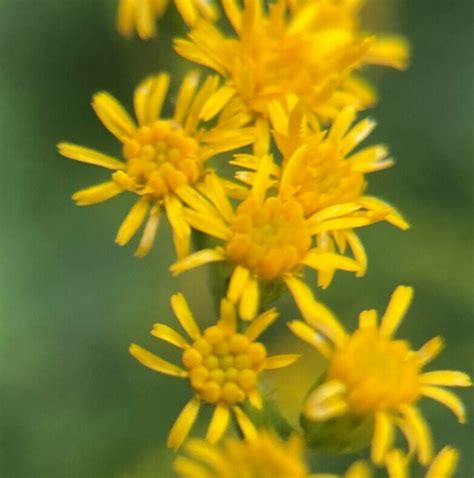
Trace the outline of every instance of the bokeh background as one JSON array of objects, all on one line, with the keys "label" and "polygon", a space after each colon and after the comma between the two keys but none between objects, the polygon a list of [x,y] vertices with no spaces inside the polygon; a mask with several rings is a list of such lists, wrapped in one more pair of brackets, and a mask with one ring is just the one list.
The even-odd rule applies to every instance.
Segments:
[{"label": "bokeh background", "polygon": [[[118,146],[100,125],[89,106],[92,93],[105,88],[129,106],[134,85],[146,75],[163,67],[178,72],[187,66],[169,52],[172,37],[185,31],[173,11],[162,20],[157,42],[125,41],[114,30],[115,0],[0,0],[0,143],[1,147],[0,322],[0,477],[5,478],[105,477],[124,478],[172,477],[170,464],[173,456],[164,446],[167,432],[188,397],[185,382],[153,373],[138,364],[126,352],[131,340],[175,360],[176,354],[150,337],[148,331],[155,320],[174,324],[168,301],[170,293],[182,289],[202,322],[213,320],[213,304],[206,283],[208,269],[171,280],[166,271],[173,258],[167,227],[162,227],[157,245],[145,261],[132,257],[133,248],[118,248],[113,242],[115,232],[133,198],[125,196],[91,208],[76,208],[70,199],[71,192],[104,179],[103,171],[64,159],[56,153],[55,142],[68,140],[118,154]],[[440,333],[449,345],[433,366],[438,369],[457,368],[474,374],[472,215],[473,91],[472,2],[468,0],[374,1],[370,17],[375,26],[405,33],[414,46],[413,66],[405,73],[388,72],[376,75],[382,100],[370,114],[380,122],[371,140],[388,143],[397,161],[397,167],[370,177],[370,191],[398,205],[414,226],[406,234],[381,224],[362,233],[370,258],[368,273],[362,280],[340,272],[331,288],[318,296],[351,325],[362,308],[384,307],[393,288],[400,282],[416,286],[416,299],[400,332],[416,346]],[[471,415],[471,423],[461,428],[447,409],[427,400],[422,404],[439,446],[452,443],[464,453],[457,477],[473,476],[473,392],[460,391]],[[285,372],[276,372],[266,388],[284,403],[287,414],[292,417],[305,389],[315,378],[321,365],[315,353],[305,349],[310,355],[292,370],[290,383]],[[291,351],[296,344],[281,324],[267,337],[273,350]],[[315,458],[319,469],[345,467],[345,457]],[[290,299],[279,302],[284,320],[298,317]]]}]

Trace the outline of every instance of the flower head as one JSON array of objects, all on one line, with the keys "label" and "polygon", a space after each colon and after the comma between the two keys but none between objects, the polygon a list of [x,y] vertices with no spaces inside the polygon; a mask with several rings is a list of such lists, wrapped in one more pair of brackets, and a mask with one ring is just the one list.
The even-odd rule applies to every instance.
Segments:
[{"label": "flower head", "polygon": [[443,388],[455,386],[465,387],[471,385],[470,378],[462,372],[447,370],[423,372],[422,368],[441,351],[443,344],[441,337],[434,337],[417,351],[412,350],[408,342],[393,337],[411,302],[413,291],[411,287],[399,286],[394,292],[379,326],[377,322],[377,311],[367,310],[360,313],[358,329],[349,336],[340,324],[337,328],[318,314],[309,291],[299,297],[300,310],[308,323],[294,321],[288,325],[296,335],[311,344],[330,361],[324,383],[309,394],[304,407],[304,415],[312,421],[325,421],[342,415],[373,416],[375,424],[372,440],[372,460],[378,464],[382,464],[393,443],[395,424],[399,427],[407,439],[412,449],[417,450],[420,463],[427,464],[432,460],[432,440],[428,425],[416,406],[422,397],[428,397],[440,402],[453,411],[461,423],[465,422],[464,406],[457,396]]},{"label": "flower head", "polygon": [[[320,217],[305,218],[303,207],[295,199],[267,193],[272,183],[270,176],[273,166],[272,158],[267,155],[262,160],[255,175],[252,187],[246,199],[233,209],[224,192],[223,186],[219,184],[212,185],[208,188],[213,194],[208,194],[209,202],[203,197],[180,197],[191,207],[183,209],[183,216],[194,228],[223,241],[225,245],[210,249],[204,249],[188,256],[171,266],[171,271],[176,274],[206,263],[218,261],[228,261],[235,266],[229,283],[228,298],[234,303],[240,302],[240,313],[243,319],[251,320],[257,312],[260,301],[260,287],[265,284],[270,285],[276,282],[284,282],[291,291],[302,282],[299,278],[301,270],[306,266],[317,271],[338,269],[358,272],[360,267],[355,260],[331,252],[323,251],[314,244],[314,237],[332,223],[334,218],[345,215],[344,205],[338,209],[327,208]],[[352,219],[341,218],[337,224],[330,226],[336,228],[349,228],[353,223]],[[353,205],[348,205],[351,211]]]},{"label": "flower head", "polygon": [[[302,440],[296,435],[291,436],[287,441],[283,441],[270,431],[259,430],[257,434],[244,440],[239,440],[235,438],[228,438],[222,446],[212,445],[202,440],[192,439],[185,446],[190,457],[179,456],[174,463],[174,468],[180,477],[186,478],[323,478],[333,476],[326,474],[310,473],[303,457],[304,450]],[[356,462],[343,477],[348,478],[370,478],[369,468],[360,462]]]},{"label": "flower head", "polygon": [[[119,0],[119,4],[117,14],[117,28],[120,34],[126,37],[131,37],[135,30],[142,40],[150,39],[156,35],[156,30],[155,26],[156,20],[162,16],[166,10],[169,0]],[[190,26],[196,23],[197,19],[201,16],[210,20],[214,20],[216,16],[216,12],[213,5],[207,0],[179,0],[174,2],[184,21]]]},{"label": "flower head", "polygon": [[289,365],[299,357],[295,354],[279,355],[268,357],[266,347],[256,340],[277,317],[276,311],[271,309],[263,313],[241,334],[237,329],[237,319],[234,306],[226,299],[221,301],[220,318],[217,323],[201,332],[182,294],[172,295],[171,302],[174,313],[191,340],[187,340],[179,333],[164,324],[155,324],[151,332],[155,337],[168,342],[182,349],[182,360],[184,369],[172,364],[134,344],[130,345],[130,353],[144,365],[155,371],[183,378],[188,380],[194,394],[177,419],[169,435],[168,447],[179,448],[187,436],[197,417],[201,403],[215,407],[213,417],[209,426],[206,439],[213,443],[220,439],[228,426],[231,410],[233,412],[243,432],[251,436],[254,432],[253,426],[240,407],[242,403],[248,402],[257,408],[261,408],[262,402],[257,386],[260,375],[264,370],[279,368]]},{"label": "flower head", "polygon": [[[270,105],[270,120],[273,130],[273,137],[281,154],[281,166],[274,165],[272,175],[283,199],[296,201],[303,209],[304,218],[324,217],[328,211],[340,210],[340,217],[334,217],[317,236],[319,245],[329,252],[337,250],[343,255],[348,245],[361,267],[358,275],[363,275],[367,265],[367,259],[363,245],[354,232],[354,228],[368,225],[384,220],[403,230],[409,227],[407,223],[393,207],[379,199],[365,194],[367,183],[365,174],[384,169],[392,165],[393,161],[389,158],[387,149],[382,145],[375,145],[354,152],[355,148],[368,136],[375,126],[375,122],[369,119],[364,119],[354,124],[356,112],[353,107],[346,107],[337,115],[331,127],[325,131],[316,117],[304,110],[303,104],[299,103],[288,113],[276,102]],[[251,170],[257,170],[261,161],[259,155],[236,155],[231,163]],[[245,182],[252,184],[254,179],[254,173],[247,171],[239,171],[236,176]],[[319,276],[320,285],[328,285],[334,271],[323,271]],[[342,229],[337,227],[338,223],[349,219],[353,222],[353,226]],[[331,230],[331,224],[336,227]]]},{"label": "flower head", "polygon": [[141,241],[136,252],[138,256],[146,255],[153,244],[159,222],[160,210],[163,205],[173,229],[175,245],[179,256],[187,254],[190,231],[189,227],[182,219],[180,213],[181,203],[177,195],[177,189],[196,187],[206,174],[205,162],[216,154],[246,145],[253,141],[253,132],[248,128],[242,128],[242,119],[239,115],[225,116],[211,129],[204,128],[199,120],[199,113],[207,97],[218,88],[217,77],[208,77],[200,87],[198,75],[192,72],[184,78],[178,94],[172,118],[161,118],[161,112],[169,84],[169,74],[163,73],[149,77],[137,86],[134,93],[134,107],[138,125],[128,114],[116,99],[106,92],[96,93],[92,105],[101,122],[122,144],[123,160],[80,146],[68,143],[60,143],[58,147],[61,154],[69,158],[108,169],[114,171],[109,181],[76,192],[72,197],[78,205],[91,205],[107,200],[125,191],[133,192],[139,198],[122,224],[117,234],[116,241],[120,246],[128,243],[148,216]]},{"label": "flower head", "polygon": [[209,22],[199,22],[191,32],[188,40],[176,39],[175,46],[178,53],[190,60],[211,68],[227,79],[227,83],[210,99],[202,115],[208,119],[234,97],[245,104],[254,116],[267,116],[269,103],[275,99],[286,105],[300,98],[323,118],[333,118],[344,105],[353,104],[362,109],[374,102],[374,94],[371,88],[352,73],[365,65],[370,64],[404,68],[407,60],[407,47],[404,41],[398,38],[371,37],[360,34],[358,26],[358,3],[351,0],[323,0],[305,1],[279,0],[264,8],[262,0],[246,0],[242,9],[238,0],[222,0],[222,5],[236,35],[227,37]]}]

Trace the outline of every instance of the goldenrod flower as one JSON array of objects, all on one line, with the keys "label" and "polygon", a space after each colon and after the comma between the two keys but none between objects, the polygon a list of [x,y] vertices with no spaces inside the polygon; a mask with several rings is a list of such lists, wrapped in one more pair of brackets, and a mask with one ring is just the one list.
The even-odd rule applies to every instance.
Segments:
[{"label": "goldenrod flower", "polygon": [[[223,446],[212,445],[203,440],[194,439],[187,441],[186,448],[190,457],[178,457],[174,463],[174,469],[181,478],[337,478],[336,475],[311,473],[304,461],[304,449],[302,441],[297,435],[293,435],[286,442],[279,439],[274,433],[261,429],[257,434],[245,440],[239,440],[235,438],[227,438]],[[370,471],[362,462],[357,462],[345,473],[344,478],[367,478],[371,476]]]},{"label": "goldenrod flower", "polygon": [[412,301],[413,288],[398,286],[393,294],[379,326],[377,324],[377,311],[365,310],[359,316],[359,327],[351,336],[336,322],[329,323],[325,318],[320,316],[308,288],[298,298],[298,305],[307,323],[295,321],[288,325],[295,334],[312,345],[330,361],[325,382],[308,395],[303,411],[307,418],[314,421],[325,421],[334,417],[345,415],[373,416],[375,425],[372,440],[371,457],[375,464],[383,464],[394,438],[395,425],[399,427],[413,450],[417,450],[419,461],[426,466],[432,459],[432,440],[429,427],[416,406],[422,397],[428,397],[440,402],[453,411],[461,424],[466,420],[464,406],[458,397],[442,387],[464,387],[472,385],[470,379],[465,373],[449,370],[422,372],[422,368],[436,357],[444,346],[441,337],[434,337],[417,351],[412,350],[408,342],[392,338]]},{"label": "goldenrod flower", "polygon": [[[425,478],[452,478],[456,469],[459,458],[459,453],[452,447],[446,446],[435,456],[426,473]],[[390,451],[387,455],[386,464],[389,478],[410,478],[409,465],[409,458],[398,449]]]},{"label": "goldenrod flower", "polygon": [[[119,0],[117,16],[117,28],[120,34],[126,37],[131,37],[135,30],[139,37],[144,40],[152,38],[156,35],[156,30],[155,26],[156,20],[162,16],[166,10],[169,0]],[[198,18],[203,17],[213,21],[216,16],[216,12],[211,0],[175,0],[174,2],[184,21],[190,26],[195,24]]]},{"label": "goldenrod flower", "polygon": [[[224,241],[224,246],[201,250],[186,257],[172,265],[171,270],[174,274],[211,262],[228,261],[234,265],[227,296],[232,303],[240,302],[240,314],[244,320],[250,320],[256,315],[259,306],[261,285],[280,281],[286,283],[291,292],[304,282],[299,278],[302,268],[306,266],[317,271],[338,269],[356,272],[361,268],[355,260],[331,252],[323,251],[314,245],[313,237],[326,230],[345,229],[368,222],[366,218],[344,218],[345,214],[352,211],[355,206],[345,204],[332,208],[328,208],[306,219],[303,208],[295,199],[291,198],[287,200],[279,195],[270,197],[266,192],[271,184],[270,173],[273,168],[272,158],[268,155],[263,157],[255,176],[252,187],[247,198],[234,210],[224,192],[223,186],[216,181],[210,185],[208,197],[211,202],[195,197],[186,197],[183,190],[179,192],[181,199],[193,207],[183,209],[183,216],[193,228]],[[282,182],[286,181],[282,175]]]},{"label": "goldenrod flower", "polygon": [[[353,152],[356,147],[368,136],[375,126],[375,122],[369,119],[364,119],[354,124],[356,112],[353,107],[347,107],[338,114],[330,128],[323,131],[317,117],[305,111],[300,103],[287,114],[279,104],[274,102],[269,107],[269,115],[273,131],[273,136],[281,153],[281,167],[274,166],[273,174],[283,199],[293,198],[303,207],[305,219],[320,214],[323,218],[328,211],[340,208],[345,212],[343,221],[349,218],[354,222],[354,227],[365,226],[384,220],[403,230],[409,227],[407,223],[393,207],[379,199],[365,194],[367,183],[365,174],[391,167],[393,163],[385,146],[375,145]],[[358,275],[364,275],[367,265],[367,257],[363,246],[352,227],[345,229],[327,227],[324,231],[319,233],[317,237],[321,248],[330,252],[337,250],[343,254],[348,246],[361,267]],[[256,171],[261,159],[255,155],[236,155],[232,163]],[[322,271],[318,278],[320,285],[326,286],[330,283],[334,271]],[[247,171],[237,172],[237,177],[252,185],[254,175]],[[333,224],[337,224],[342,219],[335,217]],[[352,204],[352,211],[347,207]],[[266,149],[263,145],[259,149]]]},{"label": "goldenrod flower", "polygon": [[239,405],[247,401],[256,408],[261,408],[262,400],[257,386],[261,371],[284,367],[294,362],[300,356],[293,354],[279,355],[267,357],[267,351],[264,345],[256,340],[277,317],[275,308],[262,313],[242,334],[237,331],[237,320],[234,306],[226,299],[221,300],[220,318],[216,325],[211,326],[201,332],[182,294],[176,294],[171,297],[171,304],[178,321],[191,339],[191,344],[180,334],[165,324],[155,324],[150,334],[183,349],[182,359],[185,369],[172,364],[134,344],[130,345],[130,353],[144,365],[155,371],[189,380],[194,396],[184,408],[171,429],[168,439],[168,446],[175,449],[179,448],[187,436],[197,417],[201,404],[207,404],[216,407],[205,438],[213,443],[219,440],[227,428],[232,410],[244,434],[251,436],[255,433],[254,427]]},{"label": "goldenrod flower", "polygon": [[222,6],[237,36],[226,36],[209,22],[204,21],[197,23],[189,35],[189,40],[179,39],[175,41],[176,51],[185,58],[213,69],[227,79],[227,83],[209,99],[202,117],[209,119],[235,96],[257,116],[267,117],[269,103],[275,99],[289,106],[295,99],[301,99],[323,118],[333,118],[344,105],[353,104],[362,109],[374,102],[374,93],[370,87],[351,73],[368,64],[381,65],[402,69],[407,65],[407,44],[401,38],[368,36],[361,34],[358,29],[358,2],[351,0],[314,0],[310,2],[279,0],[265,8],[260,0],[246,0],[242,9],[238,0],[221,0]]},{"label": "goldenrod flower", "polygon": [[76,192],[72,198],[81,206],[99,203],[126,191],[134,192],[139,198],[120,227],[115,240],[120,246],[128,243],[148,216],[142,238],[135,255],[143,256],[148,253],[154,241],[159,222],[160,210],[163,205],[173,230],[173,235],[178,256],[183,256],[188,252],[190,231],[189,226],[180,216],[181,203],[176,193],[179,188],[193,188],[203,180],[206,170],[204,164],[211,157],[219,153],[241,147],[253,141],[254,135],[250,128],[240,128],[243,120],[239,115],[223,116],[214,128],[208,129],[200,126],[199,115],[206,98],[218,89],[218,78],[209,76],[199,88],[199,76],[192,71],[184,79],[178,93],[173,118],[161,118],[161,112],[170,81],[169,74],[163,73],[149,77],[139,84],[134,93],[134,106],[138,126],[115,98],[105,92],[97,93],[93,98],[92,106],[102,123],[123,145],[122,152],[124,161],[88,148],[68,143],[59,143],[59,152],[66,157],[114,171],[109,181]]}]

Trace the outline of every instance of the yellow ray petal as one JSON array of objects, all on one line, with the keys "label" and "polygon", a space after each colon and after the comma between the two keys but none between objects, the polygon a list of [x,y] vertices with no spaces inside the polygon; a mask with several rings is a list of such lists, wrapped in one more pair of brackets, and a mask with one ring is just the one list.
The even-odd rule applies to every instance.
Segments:
[{"label": "yellow ray petal", "polygon": [[332,346],[322,337],[323,336],[305,323],[301,321],[292,321],[287,324],[293,333],[301,339],[308,343],[318,350],[325,358],[329,359],[332,355],[333,351]]},{"label": "yellow ray petal", "polygon": [[262,398],[260,393],[257,389],[253,389],[248,392],[247,393],[250,403],[253,407],[259,410],[261,410],[263,405]]},{"label": "yellow ray petal", "polygon": [[220,305],[220,314],[219,325],[230,332],[235,333],[237,324],[236,313],[234,304],[226,298],[222,298]]},{"label": "yellow ray petal", "polygon": [[288,276],[285,281],[301,313],[306,321],[322,332],[336,344],[341,345],[347,339],[347,334],[342,326],[331,312],[324,306],[315,300],[311,291],[305,283],[296,277]]},{"label": "yellow ray petal", "polygon": [[456,416],[459,422],[463,424],[466,422],[466,415],[465,408],[461,400],[453,393],[440,387],[430,386],[421,386],[421,393],[426,396],[441,403],[451,410]]},{"label": "yellow ray petal", "polygon": [[404,416],[407,424],[411,429],[415,437],[420,464],[426,465],[431,461],[433,454],[433,448],[431,434],[426,422],[415,406],[404,406],[399,408]]},{"label": "yellow ray petal", "polygon": [[345,155],[349,153],[360,143],[370,135],[376,125],[376,121],[366,118],[354,125],[342,141],[343,154]]},{"label": "yellow ray petal", "polygon": [[147,255],[151,249],[154,243],[159,224],[160,218],[160,206],[156,203],[150,210],[149,216],[144,228],[144,230],[139,244],[135,252],[135,257],[143,257]]},{"label": "yellow ray petal", "polygon": [[236,32],[240,32],[241,16],[241,11],[238,7],[238,3],[234,0],[222,0],[222,5],[229,21]]},{"label": "yellow ray petal", "polygon": [[259,167],[255,175],[251,191],[251,193],[259,202],[263,203],[267,190],[270,184],[270,176],[272,169],[273,165],[273,161],[271,155],[264,155],[261,159]]},{"label": "yellow ray petal", "polygon": [[199,231],[211,236],[226,241],[229,236],[229,229],[219,218],[216,213],[212,216],[205,214],[199,213],[187,208],[183,208],[182,213],[183,218],[190,226]]},{"label": "yellow ray petal", "polygon": [[146,78],[136,88],[134,92],[134,106],[135,112],[138,122],[141,126],[152,124],[160,115],[163,103],[169,86],[170,78],[169,74],[165,73],[160,73],[160,74]]},{"label": "yellow ray petal", "polygon": [[361,217],[355,217],[339,218],[327,220],[321,223],[312,224],[310,228],[310,232],[312,235],[327,231],[333,231],[341,229],[350,229],[370,225],[373,221],[367,217],[359,216]]},{"label": "yellow ray petal", "polygon": [[119,102],[107,92],[100,92],[93,96],[92,106],[97,115],[105,127],[118,139],[122,142],[132,137],[135,133],[136,127],[134,122]]},{"label": "yellow ray petal", "polygon": [[238,302],[249,279],[250,271],[246,268],[240,266],[236,266],[232,274],[229,282],[227,294],[227,298],[234,304]]},{"label": "yellow ray petal", "polygon": [[183,328],[187,333],[192,340],[197,340],[201,334],[198,326],[194,319],[190,309],[183,294],[179,293],[171,295],[171,305],[174,313]]},{"label": "yellow ray petal", "polygon": [[215,174],[211,172],[205,178],[204,182],[199,185],[200,189],[210,200],[213,203],[217,210],[227,223],[230,223],[234,215],[232,206],[227,196],[223,186]]},{"label": "yellow ray petal", "polygon": [[73,194],[72,198],[78,206],[84,206],[96,204],[105,201],[114,197],[122,192],[122,188],[112,181],[101,183],[78,191]]},{"label": "yellow ray petal", "polygon": [[344,231],[344,235],[354,256],[355,259],[360,266],[360,270],[355,274],[358,276],[363,276],[367,269],[367,256],[363,245],[358,237],[352,230],[347,230],[349,231]]},{"label": "yellow ray petal", "polygon": [[373,145],[375,146],[368,147],[351,155],[351,156],[346,159],[351,163],[353,171],[357,171],[365,173],[369,173],[386,169],[394,165],[394,160],[388,157],[389,152],[386,146],[382,145]]},{"label": "yellow ray petal", "polygon": [[228,427],[230,415],[229,408],[224,405],[218,404],[215,408],[214,413],[207,431],[206,439],[212,444],[213,444],[220,440],[220,439],[227,429]]},{"label": "yellow ray petal", "polygon": [[176,7],[187,26],[193,26],[196,22],[198,18],[198,13],[195,6],[191,0],[175,0]]},{"label": "yellow ray petal", "polygon": [[355,272],[360,271],[360,265],[352,259],[335,253],[327,252],[320,252],[314,249],[309,251],[301,262],[303,264],[316,270],[329,271],[336,269]]},{"label": "yellow ray petal", "polygon": [[186,221],[183,213],[183,209],[181,201],[175,196],[168,193],[164,198],[164,204],[168,220],[172,228],[174,234],[183,237],[191,235],[190,228]]},{"label": "yellow ray petal", "polygon": [[388,36],[384,37],[378,37],[376,41],[373,42],[364,57],[365,62],[372,64],[387,66],[401,70],[405,69],[407,66],[410,54],[410,50],[409,43],[404,38],[396,36]]},{"label": "yellow ray petal", "polygon": [[129,348],[129,353],[141,363],[147,367],[157,372],[162,373],[168,375],[184,378],[188,375],[186,371],[175,365],[170,363],[150,352],[139,346],[135,344],[131,344]]},{"label": "yellow ray petal", "polygon": [[444,347],[444,341],[440,335],[431,339],[422,346],[416,353],[418,357],[418,361],[422,366],[430,362],[441,352]]},{"label": "yellow ray petal", "polygon": [[273,323],[278,316],[278,311],[274,308],[273,308],[266,311],[255,318],[246,330],[245,334],[251,342],[257,340],[260,335]]},{"label": "yellow ray petal", "polygon": [[[203,478],[208,478],[208,468],[204,465],[198,464],[194,459],[188,458],[182,456],[178,456],[173,462],[173,469],[179,476],[192,478],[196,477]],[[187,444],[190,442],[188,440]]]},{"label": "yellow ray petal", "polygon": [[408,474],[406,457],[404,455],[400,450],[396,449],[390,451],[387,455],[386,461],[386,465],[389,477],[390,478],[409,478]]},{"label": "yellow ray petal", "polygon": [[382,464],[388,451],[390,450],[394,436],[394,429],[392,421],[389,415],[384,412],[378,412],[375,416],[375,423],[374,434],[372,439],[371,456],[372,461],[376,464]]},{"label": "yellow ray petal", "polygon": [[369,310],[366,310],[362,311],[359,315],[359,328],[363,329],[364,328],[371,328],[375,329],[377,326],[377,311],[373,309]]},{"label": "yellow ray petal", "polygon": [[339,204],[325,208],[311,216],[310,220],[313,220],[320,223],[327,220],[347,215],[358,210],[362,207],[359,203],[351,202],[349,203],[345,203]]},{"label": "yellow ray petal", "polygon": [[125,166],[123,162],[115,158],[92,149],[64,142],[57,145],[60,154],[70,159],[112,170],[122,169]]},{"label": "yellow ray petal", "polygon": [[174,112],[174,118],[177,123],[182,124],[188,110],[193,97],[199,84],[200,75],[198,71],[194,70],[188,73],[184,78],[182,82],[177,96],[175,109]]},{"label": "yellow ray petal", "polygon": [[[349,469],[345,472],[344,478],[372,478],[372,472],[369,466],[365,462],[361,461],[357,461],[351,465]],[[401,476],[396,478],[402,478]]]},{"label": "yellow ray petal", "polygon": [[153,330],[152,328],[151,334],[155,337],[170,343],[182,349],[189,347],[189,344],[183,336],[173,329],[167,325],[158,323],[153,325]]},{"label": "yellow ray petal", "polygon": [[237,421],[240,429],[244,435],[246,439],[250,440],[256,438],[258,433],[256,428],[247,415],[243,412],[241,408],[237,406],[233,406],[233,411]]},{"label": "yellow ray petal", "polygon": [[277,355],[265,358],[265,362],[264,369],[268,370],[282,368],[288,366],[292,364],[300,358],[301,354],[280,354],[282,355]]},{"label": "yellow ray petal", "polygon": [[405,315],[412,301],[414,292],[412,287],[402,286],[398,286],[393,293],[386,310],[381,320],[380,332],[381,336],[390,337],[394,335]]},{"label": "yellow ray petal", "polygon": [[196,420],[199,411],[200,403],[197,398],[192,398],[183,409],[176,420],[168,436],[167,446],[176,450],[179,448],[187,437],[192,427]]},{"label": "yellow ray petal", "polygon": [[386,202],[374,197],[364,196],[359,199],[360,204],[367,208],[367,209],[379,212],[384,212],[384,220],[387,222],[404,231],[410,228],[409,224],[395,208]]},{"label": "yellow ray petal", "polygon": [[199,114],[200,118],[206,121],[211,119],[221,111],[223,107],[227,104],[236,93],[235,88],[226,85],[221,87],[210,97],[201,110]]},{"label": "yellow ray petal", "polygon": [[177,275],[183,272],[200,266],[206,264],[213,262],[223,261],[227,259],[227,256],[222,248],[217,248],[213,249],[205,249],[192,254],[176,262],[170,267],[170,271],[173,275]]},{"label": "yellow ray petal", "polygon": [[450,478],[454,475],[459,459],[459,453],[454,448],[447,446],[442,449],[436,456],[430,466],[428,472],[427,470],[426,478]]},{"label": "yellow ray petal", "polygon": [[329,132],[328,139],[336,143],[340,141],[349,129],[356,115],[356,111],[354,107],[350,106],[342,110],[334,122]]},{"label": "yellow ray petal", "polygon": [[427,372],[422,374],[420,378],[421,383],[427,385],[436,385],[447,386],[466,387],[471,386],[472,384],[470,377],[465,373],[459,371],[447,370],[439,370],[437,371]]},{"label": "yellow ray petal", "polygon": [[117,233],[115,241],[120,246],[127,244],[134,235],[142,224],[148,211],[150,202],[149,198],[143,197],[138,200],[132,208],[121,225]]},{"label": "yellow ray petal", "polygon": [[259,309],[260,297],[259,284],[257,278],[250,277],[247,282],[241,294],[239,306],[239,314],[242,319],[249,321],[254,319]]}]

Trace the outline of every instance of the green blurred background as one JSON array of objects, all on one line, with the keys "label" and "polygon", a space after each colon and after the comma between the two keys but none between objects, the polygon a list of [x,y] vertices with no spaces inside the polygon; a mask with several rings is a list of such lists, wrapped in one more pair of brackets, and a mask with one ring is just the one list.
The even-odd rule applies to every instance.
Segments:
[{"label": "green blurred background", "polygon": [[[157,245],[146,260],[134,259],[131,248],[118,248],[112,241],[116,230],[133,199],[125,196],[92,208],[76,208],[70,199],[71,192],[105,179],[103,171],[60,158],[55,149],[56,141],[68,140],[118,154],[118,146],[98,123],[89,104],[92,93],[105,88],[129,106],[134,85],[147,74],[162,68],[179,69],[169,47],[172,36],[183,33],[182,23],[170,12],[160,24],[160,37],[156,42],[125,41],[114,30],[115,0],[0,0],[0,140],[2,156],[0,263],[0,474],[1,478],[108,477],[171,477],[170,464],[173,454],[164,448],[166,434],[189,394],[184,382],[147,371],[127,355],[127,345],[133,340],[173,360],[178,356],[147,335],[152,324],[158,320],[174,325],[168,301],[171,292],[183,289],[201,321],[212,321],[212,300],[205,285],[207,270],[190,273],[172,281],[165,271],[172,260],[167,227],[162,227]],[[416,286],[416,299],[400,332],[418,346],[433,335],[442,334],[449,345],[433,368],[458,368],[474,374],[472,218],[472,66],[472,0],[427,0],[392,2],[375,0],[373,11],[378,23],[401,30],[414,45],[414,63],[407,73],[388,72],[379,76],[382,102],[371,113],[380,123],[371,140],[388,143],[399,164],[392,170],[370,177],[370,191],[398,205],[414,226],[406,234],[381,224],[362,233],[370,258],[369,272],[362,280],[340,272],[329,290],[318,295],[351,325],[360,309],[376,306],[382,310],[396,284],[404,283]],[[432,425],[437,447],[450,443],[460,448],[464,453],[457,477],[471,477],[474,472],[472,423],[462,428],[448,410],[426,399],[422,408]],[[285,403],[302,397],[298,384],[313,380],[318,361],[308,348],[309,356],[293,373],[294,389],[280,389],[286,375],[277,373],[267,387]],[[281,323],[268,338],[274,351],[291,352],[295,343]],[[284,320],[297,317],[292,301],[284,299],[279,303]],[[316,459],[320,470],[330,465],[344,469],[346,458]],[[473,417],[473,392],[459,391]],[[386,11],[394,3],[398,16],[396,28]]]}]

